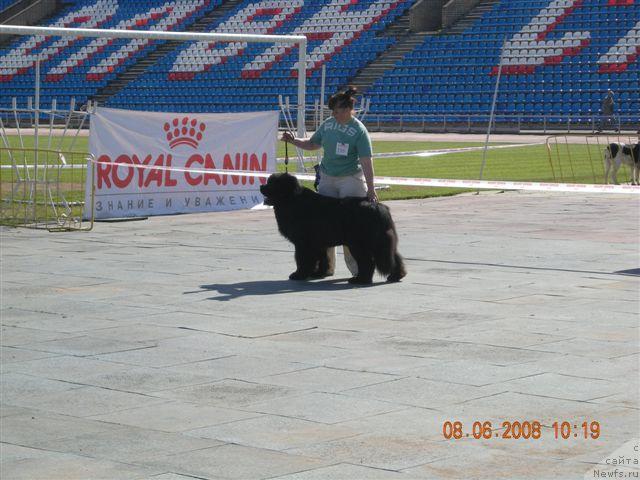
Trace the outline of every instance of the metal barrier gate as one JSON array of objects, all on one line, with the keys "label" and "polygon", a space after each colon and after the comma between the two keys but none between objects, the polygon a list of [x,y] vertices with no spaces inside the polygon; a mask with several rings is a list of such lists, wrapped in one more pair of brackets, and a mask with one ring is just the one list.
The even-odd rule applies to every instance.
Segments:
[{"label": "metal barrier gate", "polygon": [[[64,110],[58,109],[54,99],[50,109],[34,108],[30,98],[26,108],[17,108],[17,100],[13,98],[12,109],[0,109],[0,225],[47,229],[52,231],[90,230],[93,226],[93,203],[95,183],[93,177],[87,182],[87,162],[89,158],[86,137],[80,136],[89,114],[86,110],[76,110],[74,101]],[[85,204],[85,190],[91,188],[90,205]]]},{"label": "metal barrier gate", "polygon": [[[604,165],[604,150],[611,142],[630,144],[638,142],[638,137],[634,135],[628,135],[617,133],[613,134],[597,134],[593,135],[573,134],[555,135],[547,137],[546,142],[549,164],[553,175],[554,181],[593,184],[605,184]],[[631,169],[626,165],[622,165],[618,174],[619,183],[627,183],[631,181]]]}]

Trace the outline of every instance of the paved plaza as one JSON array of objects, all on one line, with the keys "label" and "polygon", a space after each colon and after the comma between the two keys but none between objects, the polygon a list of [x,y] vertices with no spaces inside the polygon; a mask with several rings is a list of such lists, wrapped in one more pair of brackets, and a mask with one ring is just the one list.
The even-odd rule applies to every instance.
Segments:
[{"label": "paved plaza", "polygon": [[640,423],[639,396],[639,196],[491,192],[443,198],[390,202],[409,274],[400,284],[385,284],[380,277],[369,287],[350,287],[340,254],[336,276],[307,283],[286,280],[293,267],[292,246],[277,233],[272,210],[153,217],[144,221],[100,223],[89,233],[63,233],[1,228],[2,299],[1,426],[1,477],[6,480],[33,479],[287,479],[587,479],[618,472],[637,479]]}]

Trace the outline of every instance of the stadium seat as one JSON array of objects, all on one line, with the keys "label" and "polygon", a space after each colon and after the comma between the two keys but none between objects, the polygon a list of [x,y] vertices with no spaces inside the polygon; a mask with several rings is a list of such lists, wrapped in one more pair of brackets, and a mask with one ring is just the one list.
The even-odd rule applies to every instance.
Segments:
[{"label": "stadium seat", "polygon": [[[428,97],[418,106],[425,115],[458,108],[449,102],[449,92],[460,92],[464,102],[468,102],[469,110],[488,113],[494,89],[502,44],[509,39],[509,46],[504,50],[497,114],[522,112],[533,115],[553,114],[581,116],[585,113],[599,112],[601,99],[608,87],[620,93],[617,112],[637,117],[639,111],[632,108],[639,100],[640,2],[582,2],[567,13],[567,8],[575,4],[571,0],[502,0],[460,35],[430,35],[401,61],[396,69],[387,72],[375,82],[370,93],[376,98],[398,90],[397,74],[411,67],[410,81],[418,85],[428,85]],[[401,101],[392,95],[384,110],[402,111]],[[382,113],[383,109],[374,101],[371,113]],[[589,32],[586,42],[584,32]]]},{"label": "stadium seat", "polygon": [[[0,106],[8,106],[14,96],[18,99],[18,106],[25,106],[28,98],[22,94],[22,87],[35,87],[35,63],[38,56],[41,60],[41,105],[50,104],[53,98],[57,98],[59,107],[68,105],[71,96],[75,97],[77,104],[83,104],[127,68],[155,49],[159,43],[143,39],[125,39],[50,37],[40,35],[31,37],[20,37],[5,48],[0,50],[0,87],[3,91],[0,101]],[[150,0],[125,1],[119,0],[78,0],[64,2],[64,8],[47,25],[58,27],[111,28],[124,29],[130,28],[180,31],[210,10],[220,4],[222,0],[174,0],[161,2]],[[70,86],[71,95],[65,93]]]},{"label": "stadium seat", "polygon": [[[369,88],[372,113],[410,113],[424,115],[448,113],[487,114],[491,106],[502,46],[506,39],[499,91],[497,114],[520,113],[529,116],[548,114],[583,116],[599,111],[604,90],[611,87],[618,95],[618,113],[637,116],[639,99],[640,1],[501,0],[462,33],[429,35]],[[106,102],[108,106],[153,110],[190,111],[236,111],[278,109],[278,95],[290,96],[290,103],[296,104],[298,51],[280,46],[237,42],[189,42],[168,53]],[[307,81],[308,104],[320,99],[321,67],[326,66],[326,93],[348,84],[355,74],[396,42],[396,38],[379,34],[415,3],[410,0],[353,2],[344,0],[243,0],[208,27],[209,32],[303,34],[308,36]],[[136,40],[54,38],[39,36],[17,39],[0,51],[0,106],[8,106],[15,95],[23,107],[33,90],[35,54],[42,56],[42,105],[47,105],[55,97],[62,106],[73,96],[80,105],[111,83],[120,74],[152,52],[163,42]],[[54,26],[182,30],[221,5],[222,0],[65,0],[63,9],[48,24]]]}]

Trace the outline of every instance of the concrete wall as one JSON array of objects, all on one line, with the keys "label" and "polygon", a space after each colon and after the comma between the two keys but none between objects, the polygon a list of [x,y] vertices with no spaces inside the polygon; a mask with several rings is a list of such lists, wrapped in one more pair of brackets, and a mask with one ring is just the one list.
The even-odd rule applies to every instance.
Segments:
[{"label": "concrete wall", "polygon": [[39,23],[41,19],[50,15],[56,10],[57,6],[56,0],[23,0],[3,11],[0,17],[0,24],[23,25],[35,25]]},{"label": "concrete wall", "polygon": [[442,29],[442,10],[445,0],[420,0],[410,8],[410,31],[415,32],[435,31]]},{"label": "concrete wall", "polygon": [[480,0],[450,0],[442,7],[442,24],[444,29],[454,23],[466,14],[467,12],[480,3]]}]

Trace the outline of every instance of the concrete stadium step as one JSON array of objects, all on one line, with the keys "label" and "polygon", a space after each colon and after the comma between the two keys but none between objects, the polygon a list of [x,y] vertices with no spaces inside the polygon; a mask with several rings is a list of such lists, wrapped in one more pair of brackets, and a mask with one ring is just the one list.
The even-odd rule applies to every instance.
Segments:
[{"label": "concrete stadium step", "polygon": [[[0,11],[0,24],[12,24],[21,25],[20,21],[15,24],[15,19],[21,16],[27,10],[33,10],[36,15],[41,11],[37,9],[33,9],[34,5],[34,1],[22,0],[21,1],[15,2]],[[38,18],[32,13],[30,13],[31,17],[29,25],[43,25],[48,23],[56,17],[58,16],[58,8],[55,8],[52,12],[43,14]],[[6,47],[12,42],[20,36],[13,35],[0,35],[0,48]]]},{"label": "concrete stadium step", "polygon": [[410,31],[410,10],[407,10],[404,14],[397,18],[395,22],[390,25],[382,32],[377,36],[386,37],[395,37],[397,42],[363,68],[353,77],[346,83],[356,87],[360,93],[366,93],[376,80],[383,76],[385,72],[394,69],[397,63],[401,60],[409,53],[413,51],[418,45],[422,44],[427,36],[432,35],[431,33],[414,33]]},{"label": "concrete stadium step", "polygon": [[500,0],[482,0],[464,16],[441,32],[443,34],[451,35],[460,34],[467,30],[470,27],[486,13],[492,9],[496,4],[500,3]]},{"label": "concrete stadium step", "polygon": [[[409,10],[383,32],[382,36],[397,36],[398,42],[361,70],[348,83],[358,88],[361,93],[365,93],[386,72],[393,69],[407,54],[411,52],[419,45],[423,43],[426,37],[435,33],[412,33],[409,29]],[[446,31],[438,32],[438,34],[447,33],[445,34],[461,33],[496,5],[500,0],[482,0],[478,5]]]},{"label": "concrete stadium step", "polygon": [[384,52],[375,60],[366,66],[354,77],[349,82],[349,84],[357,87],[359,92],[364,93],[372,86],[375,81],[384,75],[384,73],[395,68],[398,62],[402,60],[407,54],[415,49],[417,45],[422,44],[425,38],[431,34],[427,33],[409,33],[407,28],[404,38],[399,39],[398,43],[394,45]]}]

